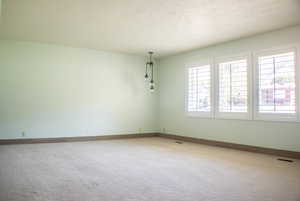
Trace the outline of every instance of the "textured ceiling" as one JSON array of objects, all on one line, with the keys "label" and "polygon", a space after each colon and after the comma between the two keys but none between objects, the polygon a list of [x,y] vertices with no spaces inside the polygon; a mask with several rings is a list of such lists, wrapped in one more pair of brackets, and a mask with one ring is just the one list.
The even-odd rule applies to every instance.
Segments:
[{"label": "textured ceiling", "polygon": [[45,42],[102,50],[144,55],[148,50],[153,50],[160,56],[166,56],[189,50],[260,33],[285,27],[300,24],[300,0],[2,0],[2,16],[0,28],[0,39],[12,39]]}]

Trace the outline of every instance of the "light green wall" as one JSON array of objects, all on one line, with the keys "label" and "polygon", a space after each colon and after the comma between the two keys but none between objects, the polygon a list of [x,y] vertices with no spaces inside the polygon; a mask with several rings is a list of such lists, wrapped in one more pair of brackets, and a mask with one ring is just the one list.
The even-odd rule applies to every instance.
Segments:
[{"label": "light green wall", "polygon": [[300,123],[275,122],[259,121],[233,120],[217,120],[186,117],[185,112],[185,66],[192,64],[196,64],[214,57],[231,56],[237,54],[246,53],[253,51],[279,47],[284,46],[297,45],[299,48],[300,40],[300,26],[298,26],[243,39],[229,42],[214,46],[209,47],[162,59],[159,62],[159,78],[160,82],[159,93],[159,118],[161,132],[164,128],[166,133],[181,135],[214,140],[258,146],[288,150],[295,151],[300,151]]},{"label": "light green wall", "polygon": [[0,41],[0,139],[20,138],[24,130],[27,138],[82,136],[131,133],[138,133],[140,127],[145,132],[165,131],[168,133],[266,147],[296,151],[300,151],[300,123],[274,122],[231,120],[215,120],[187,117],[184,112],[185,76],[184,72],[186,64],[194,64],[213,57],[228,56],[263,49],[300,44],[300,26],[230,42],[162,59],[158,62],[159,68],[159,95],[149,93],[148,86],[143,79],[145,58],[142,57],[54,45],[13,41]]},{"label": "light green wall", "polygon": [[96,51],[87,49],[73,48],[61,46],[26,42],[8,41],[0,41],[0,139],[11,138],[19,138],[24,131],[27,138],[61,137],[76,136],[88,136],[112,134],[138,133],[140,127],[142,132],[153,132],[157,130],[156,113],[156,95],[149,92],[148,85],[143,78],[146,58],[142,57]]},{"label": "light green wall", "polygon": [[2,11],[2,0],[0,0],[0,22],[1,24]]}]

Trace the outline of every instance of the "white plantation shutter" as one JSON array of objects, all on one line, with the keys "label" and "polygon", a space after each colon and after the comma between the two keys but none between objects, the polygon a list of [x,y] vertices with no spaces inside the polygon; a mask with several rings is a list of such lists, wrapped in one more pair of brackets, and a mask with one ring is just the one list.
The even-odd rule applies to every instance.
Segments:
[{"label": "white plantation shutter", "polygon": [[231,61],[229,62],[219,63],[218,68],[218,74],[219,72],[218,81],[218,106],[219,112],[246,113],[248,112],[248,93],[247,66],[247,62],[246,58],[241,60]]},{"label": "white plantation shutter", "polygon": [[188,69],[188,93],[187,108],[188,112],[210,112],[211,110],[211,69],[210,65],[203,65],[205,66],[196,67],[192,67]]},{"label": "white plantation shutter", "polygon": [[258,57],[258,113],[283,114],[296,114],[296,101],[295,90],[296,86],[295,77],[295,52],[287,52],[285,53],[263,56]]},{"label": "white plantation shutter", "polygon": [[213,117],[223,119],[269,120],[272,121],[300,121],[300,102],[299,75],[300,53],[296,47],[292,47],[288,49],[267,50],[227,57],[212,58],[213,65],[200,65],[196,67],[187,68],[186,74],[187,80],[185,102],[185,110],[189,116]]}]

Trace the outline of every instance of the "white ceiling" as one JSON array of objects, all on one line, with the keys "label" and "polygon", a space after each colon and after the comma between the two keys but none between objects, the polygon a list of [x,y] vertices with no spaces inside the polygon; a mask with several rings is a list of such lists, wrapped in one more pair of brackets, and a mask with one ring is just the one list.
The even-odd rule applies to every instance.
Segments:
[{"label": "white ceiling", "polygon": [[46,42],[100,50],[113,51],[143,55],[149,50],[154,50],[160,56],[166,56],[189,50],[214,44],[280,28],[300,24],[300,0],[2,0],[2,16],[0,28],[0,39],[11,39]]}]

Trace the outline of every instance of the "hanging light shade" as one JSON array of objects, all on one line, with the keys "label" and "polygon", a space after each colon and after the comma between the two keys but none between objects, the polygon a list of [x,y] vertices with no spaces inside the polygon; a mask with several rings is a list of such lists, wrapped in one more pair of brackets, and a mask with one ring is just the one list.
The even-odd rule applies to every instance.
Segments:
[{"label": "hanging light shade", "polygon": [[148,52],[149,56],[149,60],[150,61],[146,62],[146,69],[145,74],[144,76],[145,80],[149,80],[147,79],[150,78],[150,82],[149,87],[150,85],[150,90],[152,93],[155,89],[154,77],[153,70],[154,62],[153,64],[152,58],[153,52],[149,51],[151,52]]}]

